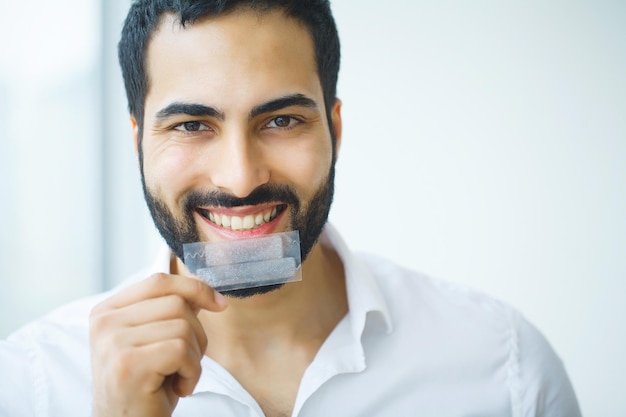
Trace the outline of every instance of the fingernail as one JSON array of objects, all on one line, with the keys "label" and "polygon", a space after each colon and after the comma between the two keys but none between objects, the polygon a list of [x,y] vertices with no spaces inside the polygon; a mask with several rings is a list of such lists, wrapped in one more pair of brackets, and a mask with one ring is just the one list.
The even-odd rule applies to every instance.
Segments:
[{"label": "fingernail", "polygon": [[218,292],[219,291],[214,291],[214,300],[216,304],[222,307],[226,307],[228,305],[228,301],[225,296]]}]

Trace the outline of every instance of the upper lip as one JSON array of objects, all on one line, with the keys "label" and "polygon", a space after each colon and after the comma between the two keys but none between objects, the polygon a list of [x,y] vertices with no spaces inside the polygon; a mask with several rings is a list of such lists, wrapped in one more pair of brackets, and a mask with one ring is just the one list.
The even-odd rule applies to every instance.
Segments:
[{"label": "upper lip", "polygon": [[207,211],[211,213],[216,214],[231,216],[236,216],[243,217],[249,215],[255,215],[272,209],[282,205],[283,204],[277,203],[270,204],[258,205],[253,206],[237,207],[230,208],[220,207],[200,207],[197,209]]}]

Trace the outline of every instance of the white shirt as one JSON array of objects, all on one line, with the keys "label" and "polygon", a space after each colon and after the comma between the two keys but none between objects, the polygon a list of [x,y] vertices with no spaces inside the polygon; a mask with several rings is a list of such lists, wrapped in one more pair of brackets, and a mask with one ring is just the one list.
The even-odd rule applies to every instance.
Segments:
[{"label": "white shirt", "polygon": [[[413,272],[371,255],[357,256],[350,252],[335,230],[327,225],[321,243],[334,246],[344,263],[349,311],[324,343],[303,376],[292,416],[307,417],[335,416],[514,417],[578,417],[580,413],[574,392],[561,362],[542,335],[511,308],[480,293]],[[102,294],[69,304],[26,326],[0,343],[0,417],[58,417],[89,416],[91,412],[90,366],[88,334],[88,315],[94,305],[109,294]],[[203,372],[193,395],[180,400],[173,416],[195,417],[264,416],[258,404],[224,368],[206,356],[202,362]],[[169,272],[169,251],[162,251],[154,266],[129,279],[126,284],[147,277],[153,272]],[[267,383],[272,384],[272,376],[267,374]]]}]

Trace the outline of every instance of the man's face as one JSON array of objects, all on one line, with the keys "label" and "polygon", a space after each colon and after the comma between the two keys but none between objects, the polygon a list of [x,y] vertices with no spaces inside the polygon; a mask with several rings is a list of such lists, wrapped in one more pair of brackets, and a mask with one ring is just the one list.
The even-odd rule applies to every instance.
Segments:
[{"label": "man's face", "polygon": [[[147,70],[150,88],[146,97],[143,135],[141,139],[142,179],[147,202],[158,229],[177,256],[182,259],[182,243],[199,241],[215,241],[258,236],[290,230],[300,230],[303,258],[311,250],[326,221],[332,198],[334,167],[332,143],[310,35],[301,25],[277,12],[258,15],[249,12],[237,12],[222,17],[201,21],[182,29],[169,15],[165,18],[151,40],[147,53]],[[338,141],[341,133],[339,102],[330,110]],[[232,295],[245,296],[273,289],[261,287],[256,289],[242,290]],[[134,124],[135,137],[138,141],[138,126]]]}]

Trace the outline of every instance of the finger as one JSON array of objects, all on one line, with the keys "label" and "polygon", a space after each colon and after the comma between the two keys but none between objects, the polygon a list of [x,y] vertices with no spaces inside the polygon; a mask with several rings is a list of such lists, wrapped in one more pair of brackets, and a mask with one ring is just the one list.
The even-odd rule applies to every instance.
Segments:
[{"label": "finger", "polygon": [[[92,313],[90,320],[91,332],[95,335],[110,335],[105,339],[110,341],[112,346],[138,346],[154,342],[160,337],[164,339],[174,336],[182,336],[190,330],[197,342],[199,349],[204,352],[207,345],[207,338],[203,328],[197,316],[186,301],[180,295],[169,295],[162,297],[149,299],[126,307],[104,311],[98,314]],[[168,322],[167,326],[160,328],[158,325],[163,322]],[[101,343],[103,338],[100,336]]]},{"label": "finger", "polygon": [[[168,321],[173,322],[169,324],[171,331],[177,334],[182,334],[186,330],[186,326],[190,326],[193,333],[198,342],[202,352],[206,349],[207,343],[206,335],[202,326],[197,316],[197,311],[193,311],[192,309],[183,298],[177,295],[171,295],[155,299],[151,299],[117,310],[121,320],[125,324],[117,323],[118,326],[127,326],[133,328],[151,323],[155,325],[160,322]],[[137,334],[141,334],[149,329],[145,327],[141,329],[137,329]],[[146,333],[146,338],[150,333]]]},{"label": "finger", "polygon": [[186,341],[179,339],[173,339],[145,346],[142,350],[144,356],[150,360],[155,359],[160,361],[159,372],[161,380],[169,376],[176,375],[171,387],[176,395],[181,396],[191,395],[201,375],[201,364],[202,355],[197,353]]},{"label": "finger", "polygon": [[120,317],[123,321],[116,324],[130,326],[136,326],[151,322],[181,318],[188,318],[195,317],[197,312],[187,300],[178,294],[173,294],[155,298],[151,298],[114,310]]},{"label": "finger", "polygon": [[138,348],[172,339],[181,339],[186,341],[196,351],[199,356],[203,355],[206,349],[207,343],[207,338],[198,320],[194,318],[195,323],[186,319],[176,319],[147,323],[140,326],[125,328],[119,331],[116,337],[115,343],[119,346],[134,347]]},{"label": "finger", "polygon": [[98,308],[108,309],[111,308],[121,308],[147,299],[176,294],[182,297],[190,304],[195,307],[212,311],[222,311],[227,305],[227,301],[224,297],[201,280],[177,275],[161,274],[155,274],[119,292],[103,302]]},{"label": "finger", "polygon": [[197,361],[191,360],[188,362],[184,362],[175,375],[172,387],[173,391],[180,397],[188,396],[192,394],[199,380],[202,370],[201,362],[202,356],[200,356]]},{"label": "finger", "polygon": [[[191,394],[201,374],[201,367],[200,363],[202,356],[184,339],[170,339],[150,344],[137,348],[125,350],[123,354],[116,357],[111,366],[116,375],[115,380],[122,381],[126,387],[142,387],[140,390],[151,395],[162,389],[174,390],[177,396]],[[167,377],[178,374],[185,383],[179,382],[177,387],[165,383]]]}]

